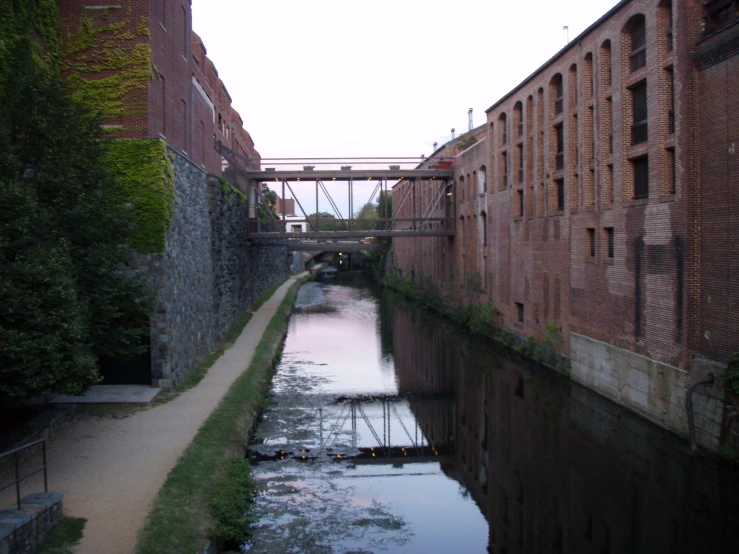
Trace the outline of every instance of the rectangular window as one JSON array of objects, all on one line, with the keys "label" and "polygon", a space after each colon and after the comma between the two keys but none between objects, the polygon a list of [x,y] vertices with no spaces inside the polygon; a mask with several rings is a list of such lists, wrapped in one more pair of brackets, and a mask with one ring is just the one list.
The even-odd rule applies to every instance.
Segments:
[{"label": "rectangular window", "polygon": [[559,125],[555,127],[556,141],[555,170],[560,170],[564,168],[564,132],[563,125]]},{"label": "rectangular window", "polygon": [[555,181],[556,192],[557,198],[557,210],[564,210],[565,205],[564,184],[564,179],[559,179]]},{"label": "rectangular window", "polygon": [[182,118],[183,126],[183,130],[182,128],[183,136],[182,138],[183,150],[186,154],[187,152],[188,126],[187,123],[188,122],[187,111],[187,105],[185,101],[186,100],[182,100],[182,110],[183,120]]},{"label": "rectangular window", "polygon": [[517,205],[517,216],[519,217],[523,217],[524,213],[524,190],[518,190],[517,193],[518,200]]},{"label": "rectangular window", "polygon": [[668,13],[668,28],[666,33],[667,37],[667,51],[670,52],[674,50],[673,41],[673,20],[672,6],[670,3]]},{"label": "rectangular window", "polygon": [[591,259],[596,257],[596,250],[595,229],[593,228],[587,228],[588,251],[588,255]]},{"label": "rectangular window", "polygon": [[631,86],[633,119],[632,126],[632,145],[643,143],[648,141],[647,108],[647,85],[645,80],[632,87]]},{"label": "rectangular window", "polygon": [[503,184],[504,188],[508,188],[508,171],[507,152],[503,152],[502,155],[502,162]]},{"label": "rectangular window", "polygon": [[675,96],[674,75],[674,70],[672,66],[667,68],[668,75],[669,99],[670,103],[668,111],[668,134],[674,134],[675,130],[675,101],[674,94]]},{"label": "rectangular window", "polygon": [[649,194],[649,170],[648,157],[644,156],[639,158],[632,160],[634,191],[634,199],[648,198]]},{"label": "rectangular window", "polygon": [[666,150],[667,166],[667,186],[666,190],[667,194],[676,194],[676,167],[675,150],[672,148]]},{"label": "rectangular window", "polygon": [[515,303],[517,316],[518,323],[524,324],[524,307],[523,303],[519,303],[517,302]]},{"label": "rectangular window", "polygon": [[523,145],[517,145],[518,155],[518,183],[523,183],[524,179],[524,149]]},{"label": "rectangular window", "polygon": [[561,76],[557,79],[556,86],[555,111],[555,115],[561,114],[563,111],[563,81]]},{"label": "rectangular window", "polygon": [[614,227],[608,227],[604,229],[605,233],[606,251],[607,258],[612,259],[614,258],[614,253],[615,249],[614,244]]}]

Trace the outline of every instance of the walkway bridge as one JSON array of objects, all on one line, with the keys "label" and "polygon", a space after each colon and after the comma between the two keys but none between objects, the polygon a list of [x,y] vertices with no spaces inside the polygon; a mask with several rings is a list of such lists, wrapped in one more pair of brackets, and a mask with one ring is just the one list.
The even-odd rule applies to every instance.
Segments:
[{"label": "walkway bridge", "polygon": [[[326,251],[324,241],[328,239],[347,239],[438,236],[455,236],[452,159],[400,158],[264,158],[260,160],[246,158],[217,142],[216,148],[224,160],[224,174],[234,176],[236,181],[245,184],[251,208],[248,233],[249,239],[293,239],[302,245],[296,249]],[[266,187],[278,195],[282,207],[294,199],[297,216],[277,215],[265,198]],[[338,250],[371,250],[383,247],[376,244],[356,241],[352,243],[339,243]],[[403,188],[402,196],[393,198],[392,188],[401,181],[410,185]],[[379,209],[368,209],[375,204]],[[402,212],[406,217],[397,217]]]}]

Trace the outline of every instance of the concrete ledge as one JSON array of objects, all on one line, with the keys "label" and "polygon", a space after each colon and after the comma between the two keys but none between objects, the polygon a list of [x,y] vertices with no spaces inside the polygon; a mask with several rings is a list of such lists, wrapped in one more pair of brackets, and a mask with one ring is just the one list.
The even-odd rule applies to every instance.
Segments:
[{"label": "concrete ledge", "polygon": [[36,493],[28,495],[21,499],[21,510],[15,508],[0,510],[0,554],[17,554],[34,552],[56,525],[63,514],[62,501],[63,493],[53,492],[49,493]]},{"label": "concrete ledge", "polygon": [[148,404],[161,392],[161,388],[144,385],[94,385],[85,395],[77,396],[58,395],[52,398],[51,403],[66,404],[70,403],[77,404]]}]

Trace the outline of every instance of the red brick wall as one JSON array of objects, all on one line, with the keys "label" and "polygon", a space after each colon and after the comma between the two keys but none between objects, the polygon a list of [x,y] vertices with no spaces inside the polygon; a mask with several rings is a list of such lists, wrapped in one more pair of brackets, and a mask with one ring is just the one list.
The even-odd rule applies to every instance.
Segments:
[{"label": "red brick wall", "polygon": [[697,76],[697,100],[699,181],[697,217],[702,231],[699,238],[700,258],[700,283],[699,302],[700,318],[697,351],[709,358],[724,362],[733,351],[739,350],[739,93],[739,29],[735,27],[700,43],[696,51],[699,70]]},{"label": "red brick wall", "polygon": [[[501,324],[524,335],[544,338],[548,321],[554,323],[565,335],[557,349],[568,355],[569,332],[582,334],[681,368],[688,368],[693,355],[700,352],[722,362],[739,342],[738,304],[737,253],[737,156],[729,153],[739,116],[733,86],[739,78],[737,58],[730,58],[697,73],[691,54],[702,30],[703,8],[696,0],[675,1],[671,18],[668,4],[655,0],[631,0],[621,4],[488,111],[488,140],[455,158],[457,236],[453,239],[396,239],[395,263],[406,274],[433,276],[439,289],[470,301],[489,301],[502,312]],[[633,86],[646,80],[648,141],[632,146]],[[631,72],[631,24],[636,16],[644,17],[646,33],[646,67]],[[634,161],[648,156],[648,197],[635,199]],[[484,163],[490,183],[486,195],[470,194],[469,182]],[[477,270],[484,283],[479,297],[471,297],[458,276]],[[556,127],[562,125],[564,138],[562,169],[557,168]],[[555,113],[556,77],[562,76],[563,113]],[[488,245],[483,247],[481,217],[484,211],[488,222]],[[613,258],[608,253],[608,229],[614,229]],[[558,181],[563,182],[563,209],[558,209]],[[673,48],[668,48],[670,20],[673,28]],[[519,323],[519,303],[524,306],[524,322]],[[458,280],[451,284],[449,267],[453,267]],[[669,127],[674,96],[674,130]],[[405,184],[395,188],[396,203]],[[519,137],[518,121],[525,123]],[[591,257],[591,235],[596,243]]]}]

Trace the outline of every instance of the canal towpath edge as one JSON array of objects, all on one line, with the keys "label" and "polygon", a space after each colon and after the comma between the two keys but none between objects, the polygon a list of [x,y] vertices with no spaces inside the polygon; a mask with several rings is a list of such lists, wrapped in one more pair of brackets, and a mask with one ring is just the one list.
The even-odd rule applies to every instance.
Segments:
[{"label": "canal towpath edge", "polygon": [[83,417],[71,424],[65,432],[49,444],[49,480],[51,489],[64,492],[64,515],[87,518],[83,539],[74,550],[78,554],[122,554],[134,551],[138,534],[142,528],[157,494],[189,444],[235,382],[249,367],[259,343],[291,287],[306,275],[302,274],[290,278],[257,310],[236,341],[212,366],[199,384],[166,403],[135,413],[123,419]]}]

